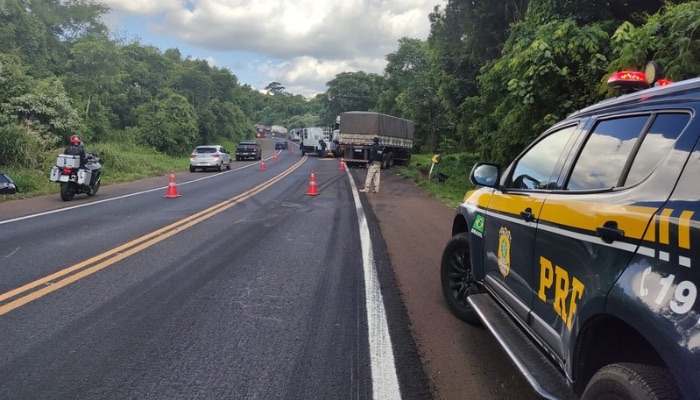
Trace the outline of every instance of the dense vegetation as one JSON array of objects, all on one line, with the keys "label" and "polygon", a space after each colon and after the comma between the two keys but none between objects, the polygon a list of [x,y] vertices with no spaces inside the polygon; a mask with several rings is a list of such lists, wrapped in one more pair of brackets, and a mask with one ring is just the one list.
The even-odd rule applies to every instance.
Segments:
[{"label": "dense vegetation", "polygon": [[[0,0],[0,169],[12,171],[21,186],[38,186],[21,182],[33,176],[45,178],[56,151],[74,133],[80,133],[90,146],[154,154],[176,160],[184,158],[194,145],[214,141],[232,144],[253,134],[254,122],[291,128],[331,124],[340,112],[352,110],[378,111],[411,119],[416,122],[415,151],[429,153],[436,150],[451,154],[466,153],[505,163],[543,129],[575,110],[611,95],[603,84],[612,70],[641,68],[652,58],[666,66],[667,77],[674,80],[700,76],[700,1],[621,0],[448,0],[444,7],[436,7],[429,17],[431,28],[429,39],[400,38],[397,51],[387,55],[384,73],[343,72],[327,83],[327,91],[311,99],[286,92],[281,82],[270,82],[264,94],[240,82],[227,68],[211,67],[207,62],[182,55],[178,49],[161,50],[111,33],[101,19],[109,9],[94,0]],[[123,157],[105,158],[107,170],[120,171]]]}]

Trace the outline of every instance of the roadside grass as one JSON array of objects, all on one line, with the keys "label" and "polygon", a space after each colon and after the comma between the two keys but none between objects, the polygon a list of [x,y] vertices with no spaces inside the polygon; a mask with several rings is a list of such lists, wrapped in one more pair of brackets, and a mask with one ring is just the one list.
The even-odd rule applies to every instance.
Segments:
[{"label": "roadside grass", "polygon": [[[149,177],[165,175],[172,170],[179,172],[189,170],[189,153],[178,157],[173,157],[156,152],[152,149],[125,143],[97,143],[92,146],[88,144],[85,150],[99,156],[103,167],[102,182],[105,185],[136,180]],[[0,196],[0,202],[49,194],[58,194],[61,188],[57,183],[49,181],[49,174],[58,154],[62,153],[63,149],[57,149],[53,151],[47,151],[43,156],[42,164],[39,169],[23,169],[8,167],[1,167],[2,171],[8,174],[18,186],[20,191],[18,194]]]},{"label": "roadside grass", "polygon": [[[474,163],[479,160],[475,154],[467,153],[460,153],[456,154],[441,155],[440,163],[433,165],[432,175],[430,171],[432,163],[432,154],[416,154],[412,155],[411,165],[407,167],[402,166],[394,167],[396,173],[414,181],[430,195],[453,207],[457,207],[463,200],[466,192],[474,188],[469,179],[469,173]],[[447,178],[443,183],[436,179],[437,174],[442,174]]]},{"label": "roadside grass", "polygon": [[[152,149],[138,146],[128,143],[112,143],[87,144],[87,151],[99,155],[103,164],[102,183],[106,185],[165,175],[171,171],[182,172],[189,170],[189,153],[174,157],[156,152]],[[440,163],[434,166],[430,180],[428,177],[432,163],[432,154],[413,154],[411,163],[408,167],[394,166],[394,172],[415,182],[430,195],[451,206],[455,207],[463,201],[465,193],[473,188],[468,175],[477,158],[474,154],[466,153],[441,155]],[[44,153],[41,169],[25,169],[0,167],[1,171],[10,175],[20,189],[19,194],[0,196],[0,202],[42,195],[59,193],[59,185],[48,180],[49,174],[57,155],[61,153],[62,148]],[[224,140],[215,141],[209,144],[220,144],[232,153],[238,143]],[[448,178],[442,183],[435,179],[439,172]]]}]

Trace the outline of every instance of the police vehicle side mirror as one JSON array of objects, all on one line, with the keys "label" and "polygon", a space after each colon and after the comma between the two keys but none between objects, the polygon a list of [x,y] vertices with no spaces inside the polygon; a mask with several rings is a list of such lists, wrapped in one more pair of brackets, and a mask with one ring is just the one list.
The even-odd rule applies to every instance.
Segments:
[{"label": "police vehicle side mirror", "polygon": [[470,173],[470,179],[472,183],[476,185],[496,188],[500,181],[500,167],[498,164],[486,163],[476,163]]}]

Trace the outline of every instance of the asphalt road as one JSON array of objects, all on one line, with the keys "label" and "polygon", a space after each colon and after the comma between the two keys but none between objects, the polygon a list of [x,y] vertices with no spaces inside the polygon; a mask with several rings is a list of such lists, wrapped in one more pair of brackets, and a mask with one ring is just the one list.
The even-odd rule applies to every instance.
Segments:
[{"label": "asphalt road", "polygon": [[[338,160],[311,157],[303,161],[299,153],[283,152],[277,161],[268,159],[264,170],[255,162],[234,162],[232,172],[183,173],[176,175],[179,198],[166,198],[167,177],[102,187],[96,197],[80,196],[66,204],[56,196],[0,203],[0,392],[0,398],[164,398],[381,398],[498,399],[535,397],[492,338],[483,329],[467,326],[450,315],[441,299],[438,276],[439,258],[449,233],[453,210],[419,191],[412,183],[385,170],[381,196],[358,195],[355,186],[364,180],[364,170],[340,170]],[[313,169],[319,195],[308,195]]]}]

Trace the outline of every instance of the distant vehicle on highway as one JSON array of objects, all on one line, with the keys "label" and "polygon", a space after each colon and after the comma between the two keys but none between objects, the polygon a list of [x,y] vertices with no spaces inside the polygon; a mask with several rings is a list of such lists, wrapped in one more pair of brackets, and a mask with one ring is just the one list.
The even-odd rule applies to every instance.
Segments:
[{"label": "distant vehicle on highway", "polygon": [[277,141],[275,145],[275,150],[286,150],[288,149],[288,145],[287,141],[283,140],[281,141]]},{"label": "distant vehicle on highway", "polygon": [[260,145],[256,141],[252,140],[245,140],[240,142],[236,149],[235,153],[236,161],[240,161],[244,159],[251,158],[255,160],[259,160],[262,159],[262,149]]}]

